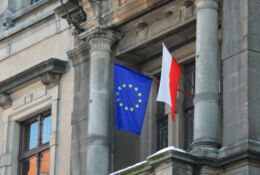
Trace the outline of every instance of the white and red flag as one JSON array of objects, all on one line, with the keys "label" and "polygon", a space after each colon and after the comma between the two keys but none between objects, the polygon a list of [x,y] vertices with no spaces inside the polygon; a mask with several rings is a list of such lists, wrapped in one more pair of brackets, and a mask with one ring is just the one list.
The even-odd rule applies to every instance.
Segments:
[{"label": "white and red flag", "polygon": [[179,65],[176,61],[175,59],[168,50],[166,46],[163,44],[162,62],[161,75],[159,90],[157,98],[157,101],[159,101],[167,103],[171,108],[172,121],[173,119],[174,121],[174,114],[176,103],[177,93],[178,89],[178,85],[181,73],[181,69]]}]

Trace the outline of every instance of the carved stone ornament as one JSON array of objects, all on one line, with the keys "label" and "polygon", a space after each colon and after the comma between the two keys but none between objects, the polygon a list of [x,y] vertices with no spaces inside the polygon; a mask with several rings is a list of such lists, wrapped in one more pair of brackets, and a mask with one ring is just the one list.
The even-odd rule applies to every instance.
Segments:
[{"label": "carved stone ornament", "polygon": [[65,0],[60,0],[61,4],[61,6],[55,9],[55,12],[58,16],[67,20],[68,24],[74,26],[74,29],[73,34],[76,35],[81,33],[85,31],[83,27],[80,25],[83,23],[87,20],[87,16],[84,10],[81,5],[81,3],[77,0],[71,0],[66,2],[62,2]]},{"label": "carved stone ornament", "polygon": [[54,73],[48,72],[46,73],[41,76],[41,80],[43,84],[49,88],[53,87],[58,84],[59,80],[60,80],[61,74],[59,73]]},{"label": "carved stone ornament", "polygon": [[12,105],[12,101],[9,95],[5,94],[0,94],[0,107],[1,107],[5,109],[11,106]]},{"label": "carved stone ornament", "polygon": [[110,51],[112,44],[117,40],[121,38],[121,35],[118,33],[108,29],[100,28],[95,29],[97,30],[92,31],[92,32],[87,34],[87,39],[88,39],[91,50],[101,49],[108,50]]}]

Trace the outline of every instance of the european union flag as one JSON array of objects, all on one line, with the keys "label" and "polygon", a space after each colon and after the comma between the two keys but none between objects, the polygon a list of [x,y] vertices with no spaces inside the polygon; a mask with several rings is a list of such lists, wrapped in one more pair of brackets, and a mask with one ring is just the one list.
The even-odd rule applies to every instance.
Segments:
[{"label": "european union flag", "polygon": [[152,79],[142,74],[117,64],[115,64],[114,69],[114,95],[115,117],[115,124],[117,129],[124,130],[140,135],[143,123],[148,99],[150,91]]}]

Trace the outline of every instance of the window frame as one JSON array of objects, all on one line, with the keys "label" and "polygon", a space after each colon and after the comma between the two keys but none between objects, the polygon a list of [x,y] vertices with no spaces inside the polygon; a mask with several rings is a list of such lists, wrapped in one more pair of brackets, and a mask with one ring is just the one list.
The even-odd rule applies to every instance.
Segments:
[{"label": "window frame", "polygon": [[[165,106],[164,102],[157,102],[157,113],[156,117],[157,127],[157,144],[156,149],[159,150],[164,148],[168,146],[169,140],[168,142],[168,116],[169,115],[165,114]],[[167,134],[164,138],[165,138],[166,145],[163,145],[163,141],[162,143],[163,138],[161,134],[161,129],[165,129],[166,127],[166,132]],[[165,128],[161,127],[166,123],[166,126]]]},{"label": "window frame", "polygon": [[194,120],[194,107],[193,100],[195,92],[195,83],[196,85],[195,78],[195,73],[196,75],[195,68],[196,70],[195,60],[192,60],[185,64],[183,64],[184,70],[184,72],[183,72],[186,79],[184,85],[184,91],[190,94],[192,94],[192,96],[184,96],[183,107],[184,127],[184,149],[187,151],[191,151],[192,147],[191,145],[193,140]]},{"label": "window frame", "polygon": [[[20,139],[19,144],[18,169],[18,174],[21,175],[22,175],[22,164],[25,160],[30,158],[34,156],[36,156],[37,160],[37,164],[38,172],[41,165],[39,161],[39,158],[42,154],[43,153],[49,150],[49,152],[51,147],[50,144],[50,139],[49,142],[42,144],[43,123],[44,119],[49,116],[51,117],[51,111],[50,109],[43,112],[39,113],[20,123]],[[26,125],[33,123],[34,122],[38,122],[38,142],[37,147],[30,150],[25,150],[24,145],[25,145],[26,135],[25,137],[26,129]]]}]

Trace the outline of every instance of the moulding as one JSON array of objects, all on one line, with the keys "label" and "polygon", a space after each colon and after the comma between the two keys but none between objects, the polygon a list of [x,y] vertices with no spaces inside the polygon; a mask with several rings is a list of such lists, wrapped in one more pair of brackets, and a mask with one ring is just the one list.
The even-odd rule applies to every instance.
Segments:
[{"label": "moulding", "polygon": [[40,78],[45,74],[53,74],[57,75],[58,74],[60,75],[66,72],[67,62],[65,61],[53,58],[50,59],[34,66],[20,73],[16,74],[16,75],[5,80],[1,82],[0,83],[0,94],[8,94],[22,87],[27,83],[38,78]]}]

